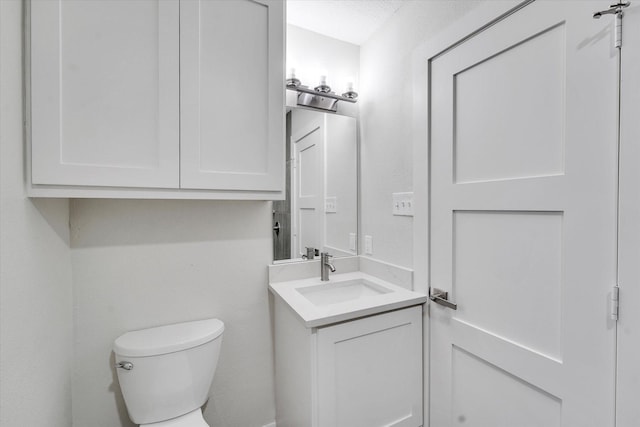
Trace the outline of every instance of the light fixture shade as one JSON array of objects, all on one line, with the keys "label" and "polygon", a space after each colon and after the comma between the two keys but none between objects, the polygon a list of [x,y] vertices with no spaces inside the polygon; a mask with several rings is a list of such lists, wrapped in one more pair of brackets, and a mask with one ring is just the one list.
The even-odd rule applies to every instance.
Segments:
[{"label": "light fixture shade", "polygon": [[331,91],[331,87],[327,85],[327,79],[326,75],[321,75],[319,85],[314,88],[315,91],[322,93],[330,93]]},{"label": "light fixture shade", "polygon": [[300,86],[301,85],[301,81],[300,80],[296,78],[295,72],[295,68],[291,68],[288,76],[286,82],[286,86],[289,88],[296,88]]},{"label": "light fixture shade", "polygon": [[296,88],[300,86],[301,85],[301,81],[298,79],[294,77],[289,77],[288,79],[287,77],[286,84],[287,88]]},{"label": "light fixture shade", "polygon": [[358,96],[358,93],[354,91],[354,86],[352,81],[348,81],[346,86],[346,90],[342,95],[343,97],[356,100]]},{"label": "light fixture shade", "polygon": [[358,93],[352,90],[348,90],[348,91],[342,94],[343,97],[355,100],[356,99],[358,98]]}]

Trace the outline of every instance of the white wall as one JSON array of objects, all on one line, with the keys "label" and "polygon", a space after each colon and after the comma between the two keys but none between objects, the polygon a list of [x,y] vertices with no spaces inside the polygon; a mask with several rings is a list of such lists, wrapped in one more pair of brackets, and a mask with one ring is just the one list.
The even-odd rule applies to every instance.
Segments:
[{"label": "white wall", "polygon": [[0,251],[0,426],[26,426],[66,427],[71,425],[71,408],[72,320],[71,271],[68,224],[68,200],[31,200],[25,197],[24,186],[23,149],[22,52],[22,2],[18,0],[1,0],[0,8]]},{"label": "white wall", "polygon": [[[341,94],[346,90],[346,83],[352,78],[355,90],[359,93],[360,50],[359,46],[291,25],[287,25],[287,45],[286,50],[287,76],[291,67],[296,68],[296,76],[301,80],[302,84],[312,88],[318,85],[320,76],[323,72],[327,73],[327,82],[334,92]],[[354,104],[338,102],[338,113],[357,117],[358,111],[358,103]],[[287,106],[296,106],[296,92],[287,91]]]},{"label": "white wall", "polygon": [[361,248],[365,234],[373,236],[373,253],[372,257],[405,267],[413,267],[413,218],[392,215],[392,193],[413,191],[412,175],[413,171],[412,101],[413,96],[412,55],[414,49],[429,37],[433,37],[481,3],[480,1],[435,1],[407,1],[371,39],[361,46],[360,78],[361,160]]},{"label": "white wall", "polygon": [[75,426],[108,427],[133,425],[128,419],[114,371],[111,347],[113,340],[126,331],[183,321],[215,317],[224,321],[226,326],[221,353],[209,401],[204,412],[205,419],[215,427],[243,426],[258,427],[275,420],[272,336],[267,285],[267,265],[273,260],[270,224],[271,202],[103,200],[73,200],[71,207],[71,238],[74,279],[75,349],[73,385],[73,421]]}]

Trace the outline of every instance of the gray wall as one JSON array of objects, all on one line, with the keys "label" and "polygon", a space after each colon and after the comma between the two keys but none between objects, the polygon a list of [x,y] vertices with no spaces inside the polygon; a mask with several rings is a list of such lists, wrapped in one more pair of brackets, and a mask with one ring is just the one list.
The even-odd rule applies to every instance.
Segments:
[{"label": "gray wall", "polygon": [[22,53],[22,2],[18,0],[1,0],[0,6],[0,287],[0,425],[4,427],[32,426],[65,427],[71,425],[71,366],[73,354],[71,276],[67,200],[31,200],[25,197],[24,186],[23,150]]},{"label": "gray wall", "polygon": [[73,200],[71,207],[71,235],[74,293],[74,311],[75,333],[73,389],[73,424],[77,426],[108,427],[133,425],[128,419],[114,371],[111,347],[113,340],[126,331],[185,321],[216,317],[226,324],[221,353],[209,400],[204,412],[205,419],[215,427],[259,427],[275,420],[273,356],[266,267],[272,260],[271,223],[271,202],[103,200]]}]

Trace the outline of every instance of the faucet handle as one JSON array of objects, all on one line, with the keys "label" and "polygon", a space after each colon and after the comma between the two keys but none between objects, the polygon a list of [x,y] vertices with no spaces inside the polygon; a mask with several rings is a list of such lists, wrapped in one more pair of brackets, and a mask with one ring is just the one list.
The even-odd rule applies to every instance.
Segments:
[{"label": "faucet handle", "polygon": [[313,247],[305,247],[306,251],[306,254],[301,256],[303,257],[301,258],[306,259],[313,260],[315,255],[317,255],[317,249],[316,249]]}]

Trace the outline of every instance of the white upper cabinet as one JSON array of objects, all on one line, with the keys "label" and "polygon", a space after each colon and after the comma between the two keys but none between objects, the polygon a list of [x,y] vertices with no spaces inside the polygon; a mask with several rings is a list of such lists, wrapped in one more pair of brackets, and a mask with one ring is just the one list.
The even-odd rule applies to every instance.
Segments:
[{"label": "white upper cabinet", "polygon": [[32,0],[31,5],[31,103],[32,184],[131,187],[154,187],[177,188],[179,184],[179,165],[176,161],[179,155],[179,0],[110,1]]},{"label": "white upper cabinet", "polygon": [[276,199],[282,197],[284,185],[284,1],[221,0],[211,1],[185,0],[88,1],[76,0],[30,0],[29,42],[30,48],[28,73],[30,110],[30,195],[53,197],[208,198],[215,199]]},{"label": "white upper cabinet", "polygon": [[183,188],[275,191],[282,188],[284,176],[284,109],[283,72],[284,66],[283,35],[283,3],[245,0],[190,0],[181,2],[180,12],[181,30],[180,49],[181,61],[181,184]]}]

